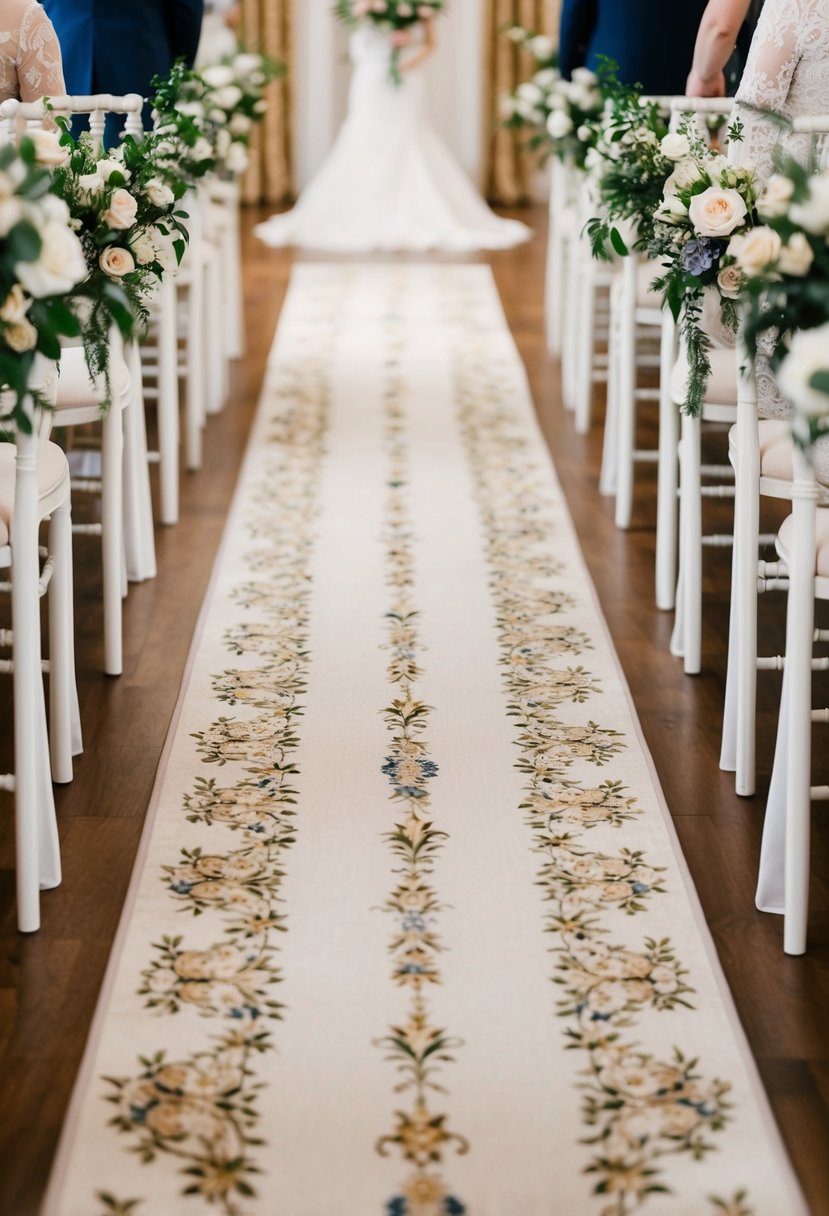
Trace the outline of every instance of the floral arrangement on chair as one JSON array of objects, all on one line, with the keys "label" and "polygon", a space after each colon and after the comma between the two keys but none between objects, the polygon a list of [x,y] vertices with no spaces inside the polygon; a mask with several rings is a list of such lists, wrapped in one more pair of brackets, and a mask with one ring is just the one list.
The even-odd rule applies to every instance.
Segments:
[{"label": "floral arrangement on chair", "polygon": [[399,66],[400,51],[407,42],[412,32],[423,21],[445,12],[447,0],[367,0],[336,0],[335,16],[352,29],[360,25],[372,25],[389,34],[391,50],[390,69],[393,82],[399,86],[402,82]]},{"label": "floral arrangement on chair", "polygon": [[500,100],[500,112],[503,126],[516,132],[529,131],[530,137],[528,145],[531,151],[549,148],[546,130],[547,120],[553,108],[551,98],[554,87],[561,79],[558,69],[558,54],[551,38],[519,25],[507,25],[501,30],[516,47],[527,52],[535,62],[535,70],[532,76],[511,91],[503,94]]},{"label": "floral arrangement on chair", "polygon": [[795,438],[808,447],[829,428],[829,170],[810,177],[800,165],[791,160],[782,172],[772,175],[756,206],[761,223],[733,246],[736,268],[740,276],[739,299],[744,341],[751,353],[755,353],[764,336],[770,335],[774,349],[769,362],[777,370],[779,387],[796,407]]},{"label": "floral arrangement on chair", "polygon": [[[645,251],[665,269],[653,285],[681,327],[688,355],[689,377],[685,411],[696,416],[701,410],[710,376],[710,340],[702,325],[702,310],[707,290],[715,297],[723,330],[737,334],[737,302],[742,278],[736,252],[757,221],[757,200],[760,187],[751,169],[731,166],[724,156],[711,149],[688,120],[678,131],[665,137],[659,148],[673,164],[656,211]],[[729,138],[735,141],[742,136],[739,122],[730,127]]]},{"label": "floral arrangement on chair", "polygon": [[32,420],[24,407],[35,357],[39,353],[51,361],[60,358],[60,337],[76,337],[82,330],[76,311],[77,287],[87,276],[87,267],[81,243],[70,225],[70,212],[63,202],[50,193],[51,179],[48,171],[35,163],[35,142],[24,140],[19,151],[9,146],[0,150],[0,211],[3,235],[0,239],[0,385],[8,390],[0,417],[14,429],[30,434]]}]

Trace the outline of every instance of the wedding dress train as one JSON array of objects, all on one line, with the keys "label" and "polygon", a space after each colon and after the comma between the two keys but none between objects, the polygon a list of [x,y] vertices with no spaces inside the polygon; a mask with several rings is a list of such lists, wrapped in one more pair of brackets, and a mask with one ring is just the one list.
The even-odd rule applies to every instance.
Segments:
[{"label": "wedding dress train", "polygon": [[416,69],[404,76],[402,85],[394,85],[390,75],[390,53],[387,35],[366,27],[352,34],[351,51],[353,70],[347,117],[330,155],[293,210],[270,218],[254,230],[269,246],[295,245],[328,251],[359,252],[378,250],[438,250],[454,252],[507,248],[527,240],[533,233],[522,223],[497,217],[480,197],[426,119],[423,73]]}]

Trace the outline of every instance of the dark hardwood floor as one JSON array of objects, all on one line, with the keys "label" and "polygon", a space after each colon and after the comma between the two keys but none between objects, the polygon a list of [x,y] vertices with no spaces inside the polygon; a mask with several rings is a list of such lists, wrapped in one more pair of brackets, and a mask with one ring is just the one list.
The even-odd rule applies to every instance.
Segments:
[{"label": "dark hardwood floor", "polygon": [[[44,896],[41,933],[24,938],[15,928],[11,798],[0,794],[0,1210],[0,1216],[33,1216],[37,1211],[118,920],[156,769],[232,492],[292,262],[291,254],[265,249],[247,233],[245,240],[248,353],[234,369],[231,400],[222,415],[208,421],[204,469],[183,479],[181,523],[176,528],[157,530],[159,578],[131,589],[125,608],[125,672],[117,681],[101,675],[100,571],[96,541],[80,538],[76,545],[77,662],[86,749],[72,784],[57,791],[64,869],[63,887]],[[558,369],[546,354],[543,335],[544,211],[530,215],[540,234],[525,248],[488,257],[529,374],[541,418],[681,840],[762,1077],[815,1216],[829,1216],[829,827],[825,808],[815,807],[810,952],[800,960],[782,955],[782,922],[754,911],[753,896],[764,801],[774,743],[779,676],[761,675],[759,728],[760,782],[756,799],[737,799],[731,777],[718,769],[718,752],[728,622],[729,554],[716,550],[706,553],[704,671],[690,679],[667,651],[672,619],[652,606],[655,470],[646,465],[638,478],[634,526],[624,535],[613,525],[612,504],[596,494],[602,428],[580,439],[560,404]],[[778,654],[783,644],[784,602],[778,594],[761,603],[763,650]],[[0,771],[12,768],[10,680],[0,682]],[[714,531],[727,529],[728,506],[710,510]],[[829,770],[825,735],[815,734],[819,768]],[[641,441],[655,443],[653,423],[644,423]],[[7,605],[0,603],[0,628],[7,623]]]}]

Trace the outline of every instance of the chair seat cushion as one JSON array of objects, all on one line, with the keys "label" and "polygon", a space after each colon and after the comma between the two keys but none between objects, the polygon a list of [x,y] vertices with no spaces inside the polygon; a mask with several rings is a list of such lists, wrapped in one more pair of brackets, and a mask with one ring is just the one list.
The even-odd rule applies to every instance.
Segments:
[{"label": "chair seat cushion", "polygon": [[[711,376],[707,389],[705,399],[707,403],[721,405],[736,405],[738,380],[737,373],[737,356],[734,349],[712,348],[709,353],[711,368]],[[672,400],[679,405],[683,405],[687,397],[689,374],[687,359],[681,354],[674,367],[671,378],[671,392]]]},{"label": "chair seat cushion", "polygon": [[[816,561],[815,574],[820,577],[829,577],[829,508],[818,508],[816,523]],[[794,516],[790,515],[783,523],[778,534],[779,544],[785,554],[789,554],[793,540],[794,526]]]},{"label": "chair seat cushion", "polygon": [[[82,347],[70,347],[62,350],[60,359],[56,411],[89,407],[99,408],[105,398],[105,387],[103,381],[93,382],[88,371]],[[110,374],[113,401],[121,401],[122,409],[128,399],[130,389],[130,377],[129,370],[123,358],[113,357],[110,363]],[[58,417],[56,424],[61,425]]]},{"label": "chair seat cushion", "polygon": [[[16,445],[9,443],[0,443],[0,545],[9,544],[14,511]],[[66,456],[60,447],[48,441],[44,441],[40,444],[38,456],[38,488],[41,501],[53,493],[68,476],[68,468]]]},{"label": "chair seat cushion", "polygon": [[[793,441],[791,433],[791,425],[787,420],[765,419],[758,422],[759,443],[761,460],[760,469],[761,475],[781,481],[791,482],[794,476],[793,453]],[[813,451],[813,462],[816,480],[824,486],[829,486],[829,435],[819,438]],[[731,448],[735,446],[736,428],[732,428],[729,438]]]}]

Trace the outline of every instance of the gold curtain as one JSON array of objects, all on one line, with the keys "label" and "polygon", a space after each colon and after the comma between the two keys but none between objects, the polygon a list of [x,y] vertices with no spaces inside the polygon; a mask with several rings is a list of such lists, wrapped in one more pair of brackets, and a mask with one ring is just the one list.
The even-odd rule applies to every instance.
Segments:
[{"label": "gold curtain", "polygon": [[269,107],[264,120],[255,130],[251,144],[251,163],[243,183],[243,198],[245,202],[278,204],[292,197],[292,88],[291,77],[292,55],[292,0],[241,0],[241,39],[245,48],[260,51],[285,64],[288,69],[286,76],[271,85],[266,94]]},{"label": "gold curtain", "polygon": [[557,44],[561,0],[487,0],[487,112],[491,134],[488,147],[487,190],[489,197],[503,204],[510,205],[527,201],[534,158],[521,148],[514,134],[498,126],[500,97],[531,75],[534,69],[534,61],[528,53],[517,48],[501,31],[505,25],[518,25],[552,37]]}]

